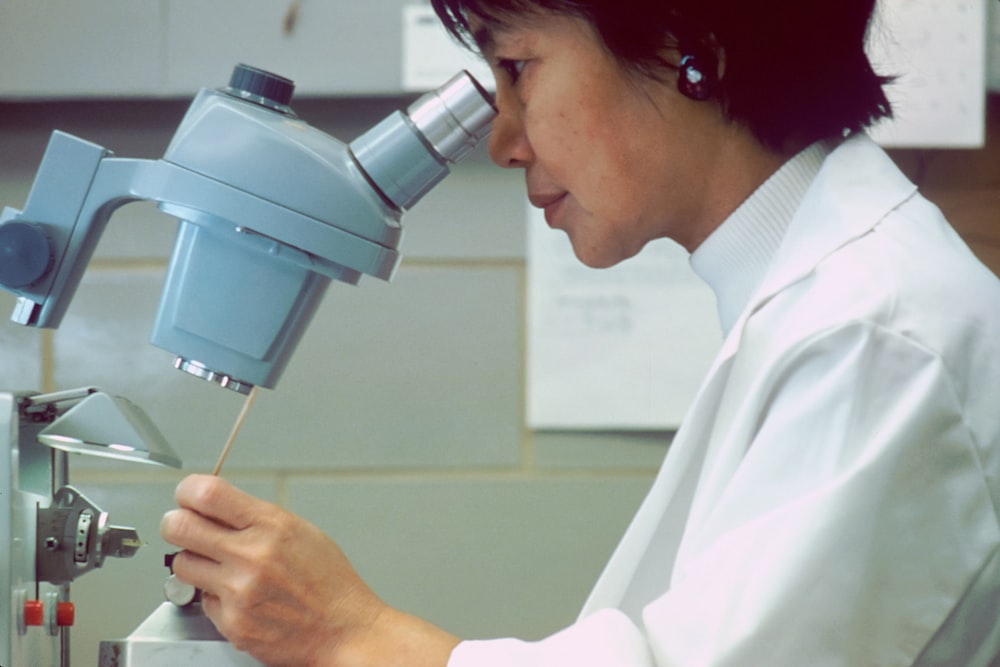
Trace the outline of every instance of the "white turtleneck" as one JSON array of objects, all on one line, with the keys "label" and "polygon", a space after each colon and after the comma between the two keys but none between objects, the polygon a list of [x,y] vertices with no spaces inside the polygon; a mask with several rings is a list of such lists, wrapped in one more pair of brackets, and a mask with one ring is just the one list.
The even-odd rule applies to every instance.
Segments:
[{"label": "white turtleneck", "polygon": [[751,194],[693,253],[690,259],[693,271],[711,287],[716,296],[718,313],[724,336],[728,334],[764,277],[807,190],[835,143],[821,140],[811,145],[789,160]]}]

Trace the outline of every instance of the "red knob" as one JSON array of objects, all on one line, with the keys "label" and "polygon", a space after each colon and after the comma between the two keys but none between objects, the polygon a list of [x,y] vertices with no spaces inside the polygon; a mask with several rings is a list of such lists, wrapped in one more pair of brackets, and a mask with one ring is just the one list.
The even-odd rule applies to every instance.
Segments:
[{"label": "red knob", "polygon": [[24,621],[26,626],[41,626],[44,622],[44,608],[43,603],[39,600],[29,600],[24,602]]},{"label": "red knob", "polygon": [[58,626],[66,627],[74,625],[75,615],[75,605],[71,602],[60,602],[57,604],[56,617],[56,621]]}]

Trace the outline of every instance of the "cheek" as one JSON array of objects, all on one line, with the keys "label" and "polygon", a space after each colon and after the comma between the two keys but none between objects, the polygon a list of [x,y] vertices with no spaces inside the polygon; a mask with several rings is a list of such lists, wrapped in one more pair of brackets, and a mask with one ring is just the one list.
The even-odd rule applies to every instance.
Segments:
[{"label": "cheek", "polygon": [[600,97],[582,98],[566,94],[557,99],[547,98],[552,104],[536,104],[525,111],[524,126],[538,163],[559,186],[571,192],[582,208],[604,221],[618,225],[627,225],[629,221],[641,216],[650,199],[662,191],[661,183],[666,153],[658,147],[651,148],[662,128],[653,125],[634,108],[617,100],[610,102]]},{"label": "cheek", "polygon": [[532,146],[541,158],[557,159],[584,151],[582,145],[587,135],[586,130],[580,126],[577,118],[563,110],[556,110],[551,113],[533,106],[527,109],[524,116],[524,129]]},{"label": "cheek", "polygon": [[552,82],[537,81],[531,88],[528,103],[524,105],[524,126],[534,146],[543,147],[547,152],[555,154],[571,154],[584,151],[584,146],[598,136],[611,116],[597,111],[588,91],[582,91],[578,85],[567,85],[564,81]]},{"label": "cheek", "polygon": [[645,211],[651,207],[659,192],[659,188],[654,187],[649,171],[650,165],[622,151],[620,146],[608,146],[590,145],[584,155],[577,157],[578,177],[574,184],[575,194],[585,209],[610,226],[625,232],[646,216]]},{"label": "cheek", "polygon": [[526,131],[538,161],[560,186],[582,196],[585,191],[591,192],[595,189],[602,189],[618,180],[618,176],[629,163],[620,141],[609,133],[606,125],[587,122],[585,118],[568,114],[561,114],[550,117],[526,120]]}]

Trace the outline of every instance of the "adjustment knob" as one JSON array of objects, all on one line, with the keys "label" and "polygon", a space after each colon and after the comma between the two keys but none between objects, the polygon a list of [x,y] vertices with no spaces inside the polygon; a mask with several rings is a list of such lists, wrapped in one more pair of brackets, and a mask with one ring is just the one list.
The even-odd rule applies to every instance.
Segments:
[{"label": "adjustment knob", "polygon": [[194,586],[181,581],[174,574],[170,574],[166,580],[163,587],[166,600],[179,607],[187,607],[200,599],[199,590]]},{"label": "adjustment knob", "polygon": [[69,627],[74,625],[75,619],[75,605],[71,602],[62,601],[57,603],[56,616],[56,624],[60,627]]},{"label": "adjustment knob", "polygon": [[291,112],[289,107],[294,91],[294,82],[282,76],[244,64],[238,64],[234,69],[230,79],[229,86],[224,91],[229,94],[285,113]]},{"label": "adjustment knob", "polygon": [[0,284],[15,288],[28,286],[37,281],[47,273],[51,265],[52,255],[48,237],[40,226],[32,223],[13,221],[0,226]]},{"label": "adjustment knob", "polygon": [[25,626],[42,626],[44,623],[44,603],[40,600],[26,600],[24,604],[23,622]]}]

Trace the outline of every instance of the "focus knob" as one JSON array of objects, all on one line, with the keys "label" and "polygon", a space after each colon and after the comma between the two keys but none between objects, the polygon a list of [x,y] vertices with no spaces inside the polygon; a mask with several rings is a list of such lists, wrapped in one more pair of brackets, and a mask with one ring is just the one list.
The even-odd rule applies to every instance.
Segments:
[{"label": "focus knob", "polygon": [[0,284],[16,288],[28,286],[45,276],[51,266],[52,255],[48,237],[39,225],[15,221],[0,225]]},{"label": "focus knob", "polygon": [[291,112],[289,107],[294,91],[294,82],[282,76],[244,64],[238,64],[234,69],[230,79],[229,86],[224,90],[229,94],[286,113]]}]

